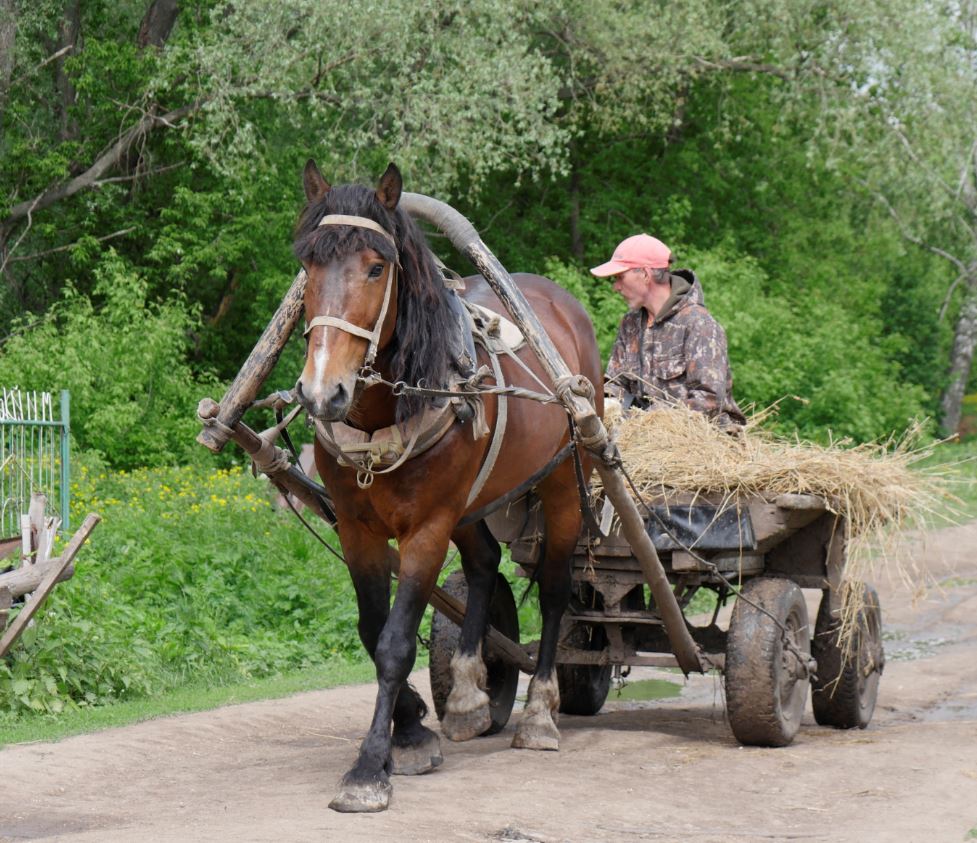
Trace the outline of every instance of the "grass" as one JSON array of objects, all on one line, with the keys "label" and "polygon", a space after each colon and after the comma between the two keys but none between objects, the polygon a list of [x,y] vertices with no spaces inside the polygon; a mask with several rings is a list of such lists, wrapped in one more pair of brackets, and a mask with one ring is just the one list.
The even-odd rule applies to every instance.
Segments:
[{"label": "grass", "polygon": [[75,709],[53,717],[35,717],[21,718],[0,726],[0,746],[16,743],[57,740],[73,735],[122,726],[164,716],[212,709],[225,705],[280,698],[297,693],[371,681],[375,676],[372,662],[351,663],[338,661],[334,663],[275,677],[214,687],[203,683],[192,683],[152,698],[144,698],[103,706]]},{"label": "grass", "polygon": [[[0,741],[37,740],[187,710],[284,693],[373,677],[373,669],[358,639],[356,598],[345,566],[325,550],[288,511],[277,510],[269,484],[251,477],[243,465],[220,469],[194,466],[110,472],[82,458],[72,487],[74,521],[95,510],[105,519],[78,556],[75,577],[56,588],[31,626],[0,664]],[[539,618],[534,598],[519,608],[524,639],[538,636]],[[339,540],[327,529],[318,530],[337,549]],[[507,556],[502,569],[513,579],[514,566]],[[419,633],[429,636],[430,609]],[[426,664],[427,651],[419,646],[418,665]]]}]

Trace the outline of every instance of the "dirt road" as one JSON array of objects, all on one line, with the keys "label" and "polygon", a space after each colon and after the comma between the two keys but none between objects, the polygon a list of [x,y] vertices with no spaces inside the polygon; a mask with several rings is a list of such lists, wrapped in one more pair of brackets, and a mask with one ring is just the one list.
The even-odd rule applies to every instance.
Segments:
[{"label": "dirt road", "polygon": [[[349,816],[332,813],[326,807],[370,720],[374,691],[370,686],[349,687],[155,721],[55,743],[16,746],[0,751],[0,840],[135,841],[375,841],[379,840],[632,841],[828,840],[833,841],[962,841],[977,825],[977,527],[977,523],[927,535],[916,553],[936,581],[944,583],[913,611],[907,594],[880,582],[888,659],[875,718],[867,731],[844,732],[818,727],[809,713],[794,744],[784,749],[741,748],[724,722],[721,684],[710,676],[690,679],[676,699],[636,703],[611,700],[596,718],[563,717],[560,753],[536,753],[509,749],[513,723],[500,735],[458,745],[443,740],[444,766],[427,776],[394,779],[392,807],[384,814]],[[413,681],[426,692],[427,676],[418,672]]]}]

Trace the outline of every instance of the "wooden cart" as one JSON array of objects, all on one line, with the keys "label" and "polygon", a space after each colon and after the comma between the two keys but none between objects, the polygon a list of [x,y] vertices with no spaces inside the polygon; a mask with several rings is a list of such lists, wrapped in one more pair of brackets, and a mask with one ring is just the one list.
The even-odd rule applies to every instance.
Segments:
[{"label": "wooden cart", "polygon": [[[878,597],[870,585],[861,586],[864,607],[857,618],[853,644],[846,653],[839,644],[840,589],[846,557],[846,524],[820,497],[793,494],[743,499],[674,498],[647,502],[645,525],[683,610],[703,588],[717,594],[717,610],[709,622],[688,627],[707,662],[724,674],[729,721],[737,740],[750,745],[782,746],[791,742],[799,726],[810,682],[815,719],[821,724],[841,728],[866,727],[872,717],[884,660]],[[558,662],[562,713],[596,715],[608,695],[613,670],[640,665],[676,668],[677,664],[639,563],[615,524],[604,537],[580,539],[573,560],[573,596],[562,626]],[[494,731],[503,728],[511,713],[520,669],[531,671],[534,643],[524,647],[519,659],[488,644],[487,659]],[[512,557],[527,573],[532,571],[539,545],[538,520],[530,502],[525,501],[489,518],[495,537],[509,544]],[[432,627],[430,680],[439,717],[450,689],[450,659],[458,633],[453,621],[436,611]],[[519,639],[517,610],[507,582],[500,576],[492,608],[491,625],[517,643]],[[802,589],[820,589],[823,594],[812,632]],[[443,589],[462,601],[466,590],[461,571],[449,576]],[[716,624],[719,607],[734,596],[740,590],[727,629]]]}]

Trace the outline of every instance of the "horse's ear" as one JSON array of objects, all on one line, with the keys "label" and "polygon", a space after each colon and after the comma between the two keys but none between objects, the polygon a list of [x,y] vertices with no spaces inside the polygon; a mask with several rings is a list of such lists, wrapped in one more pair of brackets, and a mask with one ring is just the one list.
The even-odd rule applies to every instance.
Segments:
[{"label": "horse's ear", "polygon": [[310,202],[318,199],[325,195],[331,188],[329,184],[322,176],[314,160],[310,158],[306,163],[303,174],[303,182],[307,200]]},{"label": "horse's ear", "polygon": [[394,163],[390,163],[384,174],[380,178],[376,192],[377,199],[389,211],[393,211],[397,206],[400,200],[403,185],[401,173]]}]

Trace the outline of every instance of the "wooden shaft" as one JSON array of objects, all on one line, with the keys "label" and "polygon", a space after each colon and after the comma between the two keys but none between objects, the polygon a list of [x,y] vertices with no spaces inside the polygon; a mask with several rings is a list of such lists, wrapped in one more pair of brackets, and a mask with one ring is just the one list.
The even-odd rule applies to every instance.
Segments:
[{"label": "wooden shaft", "polygon": [[17,639],[54,587],[62,573],[72,564],[74,558],[94,528],[102,520],[98,514],[89,514],[79,529],[72,537],[61,555],[59,564],[50,566],[42,581],[34,591],[28,604],[22,608],[20,612],[8,628],[0,641],[0,658],[4,655]]},{"label": "wooden shaft", "polygon": [[[219,404],[218,422],[231,429],[255,399],[274,367],[302,312],[306,277],[303,269],[296,276],[285,297]],[[205,427],[197,437],[197,441],[215,453],[220,453],[230,437],[226,430],[216,427]]]},{"label": "wooden shaft", "polygon": [[[322,505],[314,490],[310,488],[307,477],[294,465],[290,464],[287,470],[268,475],[277,488],[284,494],[294,495],[309,509],[328,523],[334,523],[323,511]],[[250,455],[256,455],[264,445],[263,441],[257,433],[242,421],[239,420],[233,424],[226,438],[235,442]],[[221,407],[211,399],[205,398],[198,404],[198,415],[203,419],[219,417]]]},{"label": "wooden shaft", "polygon": [[[486,646],[508,661],[517,665],[523,672],[534,674],[536,666],[535,662],[518,643],[513,641],[490,625],[488,625],[485,637]],[[466,605],[436,585],[429,600],[431,605],[460,627],[465,617]]]},{"label": "wooden shaft", "polygon": [[597,470],[601,477],[605,493],[614,505],[621,523],[621,529],[639,563],[650,588],[677,661],[684,673],[704,672],[698,649],[686,625],[684,616],[672,590],[653,544],[646,531],[644,522],[635,504],[625,488],[620,471],[610,467],[600,461],[596,461]]}]

